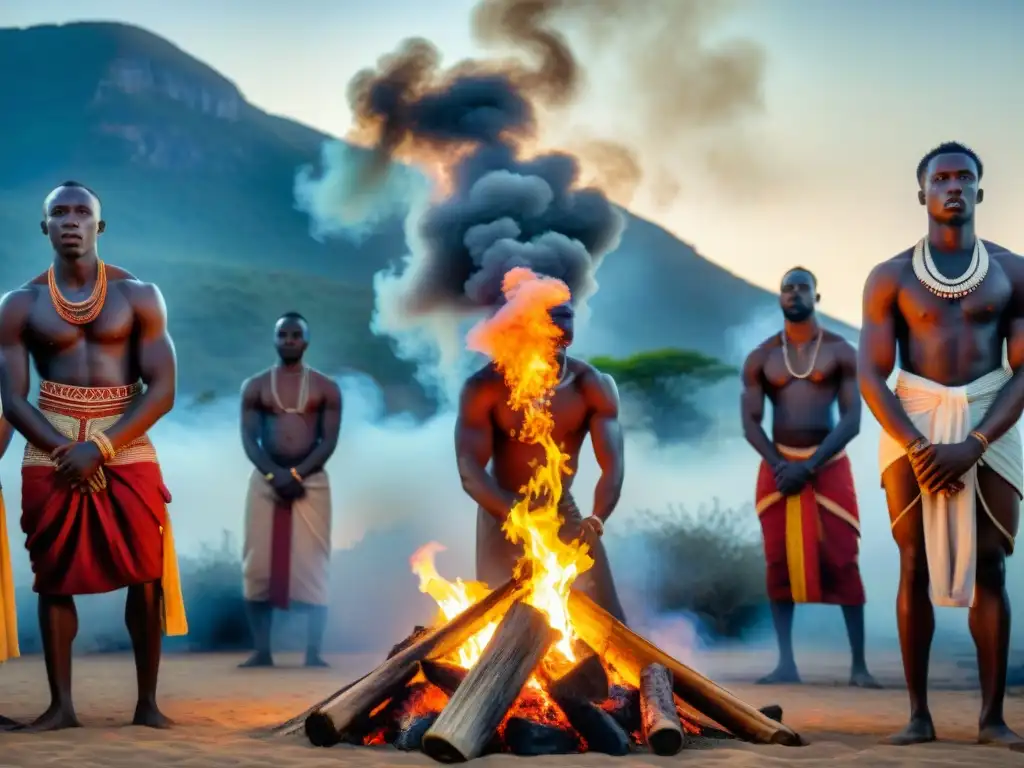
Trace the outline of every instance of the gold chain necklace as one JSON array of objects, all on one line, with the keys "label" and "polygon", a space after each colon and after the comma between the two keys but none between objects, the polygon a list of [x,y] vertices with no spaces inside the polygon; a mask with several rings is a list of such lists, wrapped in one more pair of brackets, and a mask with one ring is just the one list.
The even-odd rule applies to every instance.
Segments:
[{"label": "gold chain necklace", "polygon": [[91,322],[96,319],[104,307],[107,290],[107,283],[105,266],[102,260],[97,259],[97,272],[94,287],[89,297],[79,302],[73,302],[66,299],[61,293],[56,281],[54,265],[51,265],[48,271],[48,285],[50,297],[56,312],[64,321],[77,325],[83,325]]},{"label": "gold chain necklace", "polygon": [[784,329],[780,334],[785,366],[790,375],[798,379],[806,379],[813,372],[823,336],[823,329],[819,328],[813,353],[811,358],[810,365],[805,373],[801,374],[795,372],[789,360],[788,347],[786,335]]},{"label": "gold chain necklace", "polygon": [[302,376],[296,404],[295,408],[285,408],[280,400],[277,382],[277,375],[280,367],[276,366],[271,370],[271,391],[273,400],[278,409],[285,413],[292,414],[299,414],[305,412],[308,401],[309,368],[303,365],[302,372]]}]

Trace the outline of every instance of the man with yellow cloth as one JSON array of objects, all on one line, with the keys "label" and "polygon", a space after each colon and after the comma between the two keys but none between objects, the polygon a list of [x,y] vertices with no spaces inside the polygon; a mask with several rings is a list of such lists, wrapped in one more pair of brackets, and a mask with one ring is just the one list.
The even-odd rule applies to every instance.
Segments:
[{"label": "man with yellow cloth", "polygon": [[[7,527],[6,512],[2,490],[0,485],[0,663],[20,655],[18,641],[17,616]],[[2,409],[0,409],[0,460],[5,455],[13,434],[10,424],[2,416]],[[12,721],[0,714],[0,728],[12,725]]]},{"label": "man with yellow cloth", "polygon": [[[781,656],[777,669],[757,682],[765,684],[800,682],[791,644],[795,603],[821,603],[841,606],[852,651],[850,686],[879,688],[868,671],[865,659],[864,615],[865,593],[859,569],[859,513],[850,462],[843,449],[859,433],[861,402],[857,386],[856,351],[839,335],[823,330],[816,317],[817,288],[815,275],[800,266],[784,274],[780,287],[780,301],[785,328],[762,343],[748,356],[743,369],[742,423],[747,440],[762,458],[756,489],[756,508],[762,527],[767,568],[767,588]],[[771,440],[762,427],[766,397],[773,404]],[[833,420],[833,407],[838,404],[839,422]]]}]

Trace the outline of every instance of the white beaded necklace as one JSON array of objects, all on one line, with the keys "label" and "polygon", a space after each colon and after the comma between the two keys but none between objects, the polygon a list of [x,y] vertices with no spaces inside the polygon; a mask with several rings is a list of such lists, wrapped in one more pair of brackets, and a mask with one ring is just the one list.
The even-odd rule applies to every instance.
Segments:
[{"label": "white beaded necklace", "polygon": [[965,271],[959,276],[952,278],[945,278],[937,268],[931,253],[927,237],[921,239],[915,247],[912,260],[914,272],[919,281],[932,293],[943,298],[956,299],[968,295],[981,285],[988,273],[990,261],[988,251],[980,239],[976,238],[972,258]]}]

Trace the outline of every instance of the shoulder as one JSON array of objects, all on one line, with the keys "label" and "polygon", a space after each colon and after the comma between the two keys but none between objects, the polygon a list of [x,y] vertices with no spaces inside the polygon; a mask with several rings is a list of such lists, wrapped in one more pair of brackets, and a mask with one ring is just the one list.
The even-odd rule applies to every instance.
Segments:
[{"label": "shoulder", "polygon": [[504,382],[503,378],[492,363],[488,363],[467,377],[461,389],[460,398],[463,404],[470,404],[480,406],[497,402],[499,393],[503,392]]},{"label": "shoulder", "polygon": [[893,299],[897,294],[901,283],[912,262],[912,248],[874,266],[870,272],[865,282],[864,289],[864,301],[879,301]]},{"label": "shoulder", "polygon": [[764,364],[773,350],[780,348],[780,335],[776,333],[766,339],[756,346],[747,356],[744,361],[743,368],[745,373],[759,370]]},{"label": "shoulder", "polygon": [[1005,273],[1013,283],[1018,283],[1024,280],[1024,259],[1019,255],[1000,245],[987,241],[983,241],[992,260],[999,264]]},{"label": "shoulder", "polygon": [[828,349],[838,358],[840,362],[849,362],[856,363],[856,348],[845,338],[841,335],[832,331],[825,330],[823,333],[823,345],[827,345]]},{"label": "shoulder", "polygon": [[310,378],[315,387],[329,396],[340,398],[341,390],[336,380],[332,377],[316,369],[309,367]]},{"label": "shoulder", "polygon": [[580,390],[584,395],[588,403],[596,410],[614,410],[618,408],[619,398],[617,384],[612,376],[599,370],[589,363],[570,357],[569,365],[575,376]]},{"label": "shoulder", "polygon": [[265,382],[269,379],[270,373],[270,369],[265,369],[244,380],[241,387],[241,391],[243,396],[247,394],[252,395],[260,392]]},{"label": "shoulder", "polygon": [[28,316],[40,294],[39,288],[33,280],[24,285],[3,295],[0,299],[0,322],[7,328],[20,327]]},{"label": "shoulder", "polygon": [[166,318],[166,306],[162,293],[157,285],[139,280],[126,271],[116,267],[108,267],[108,281],[115,284],[122,292],[138,315],[146,319],[155,319]]}]

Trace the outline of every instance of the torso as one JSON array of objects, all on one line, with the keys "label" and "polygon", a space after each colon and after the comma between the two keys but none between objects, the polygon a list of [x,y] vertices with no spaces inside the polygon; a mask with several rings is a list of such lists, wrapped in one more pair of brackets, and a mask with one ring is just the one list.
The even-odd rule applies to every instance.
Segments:
[{"label": "torso", "polygon": [[[300,463],[308,457],[323,435],[322,414],[326,393],[326,378],[316,370],[308,368],[308,387],[305,399],[301,396],[303,374],[298,371],[279,370],[276,375],[276,399],[272,387],[273,368],[258,375],[253,379],[259,391],[258,404],[261,420],[260,443],[270,459],[280,466],[290,467]],[[290,412],[301,406],[301,412]]]},{"label": "torso", "polygon": [[[494,427],[492,472],[499,485],[506,490],[517,492],[534,474],[534,462],[545,462],[544,452],[541,446],[521,442],[513,434],[521,429],[524,418],[507,404],[507,390],[499,374],[492,373],[489,384],[502,392],[492,413]],[[563,476],[563,494],[568,492],[575,476],[582,444],[588,433],[591,410],[585,394],[586,378],[601,375],[585,363],[570,358],[565,377],[551,398],[551,411],[554,418],[553,440],[569,456],[568,467],[571,473]]]},{"label": "torso", "polygon": [[[141,284],[124,270],[107,265],[108,288],[103,309],[94,321],[84,325],[76,325],[66,321],[58,315],[48,291],[46,274],[38,277],[21,290],[33,298],[27,312],[23,338],[37,372],[42,379],[64,384],[87,387],[109,387],[135,383],[140,377],[136,336],[136,311],[132,302],[134,293]],[[88,296],[65,292],[64,297],[71,301],[80,301]]]},{"label": "torso", "polygon": [[[948,386],[964,385],[1003,365],[1003,345],[1007,332],[1005,323],[1013,289],[1004,261],[1018,258],[1000,246],[983,241],[990,254],[990,266],[987,276],[975,291],[961,298],[951,300],[934,295],[917,279],[912,266],[912,248],[891,260],[894,270],[899,270],[896,329],[900,369]],[[951,275],[963,267],[943,262],[940,254],[933,254],[940,269],[947,275]]]},{"label": "torso", "polygon": [[788,351],[789,367],[801,376],[810,372],[804,379],[794,376],[787,367],[779,333],[762,343],[764,357],[762,372],[766,396],[772,404],[772,438],[778,444],[798,448],[818,446],[834,427],[834,406],[837,400],[842,377],[840,357],[849,345],[841,336],[824,330],[820,348],[811,368],[815,344],[814,338],[798,348],[790,343]]}]

